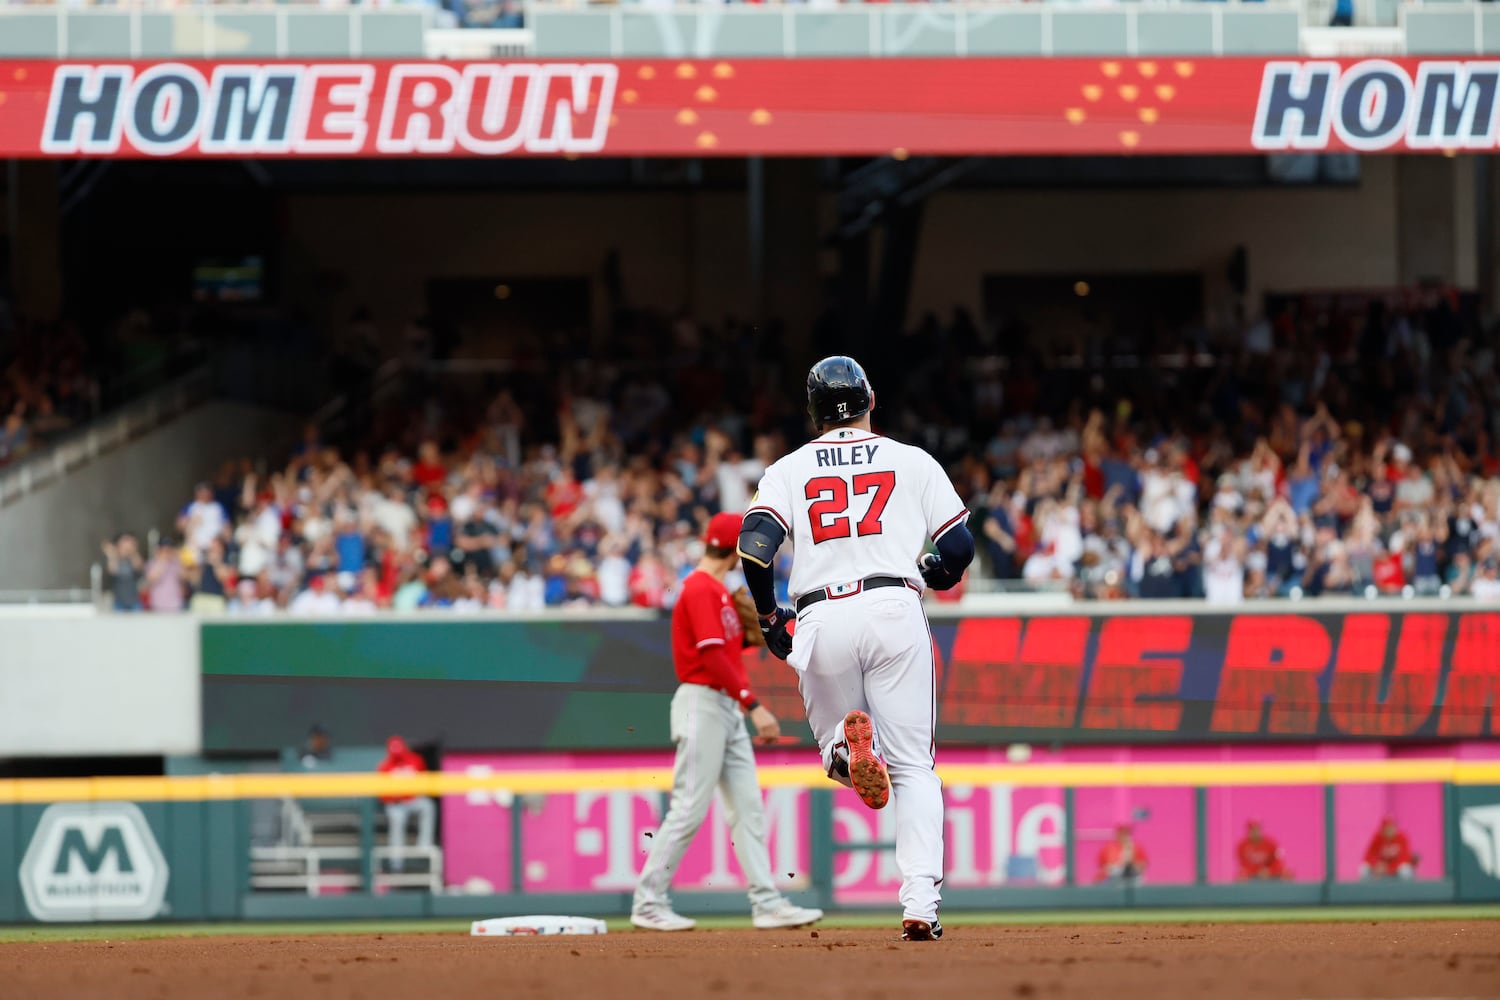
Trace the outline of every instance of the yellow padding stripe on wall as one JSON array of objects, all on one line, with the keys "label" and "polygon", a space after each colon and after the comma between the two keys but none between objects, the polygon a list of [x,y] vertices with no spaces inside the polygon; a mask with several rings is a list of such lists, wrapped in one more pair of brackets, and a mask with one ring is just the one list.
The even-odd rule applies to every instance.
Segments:
[{"label": "yellow padding stripe on wall", "polygon": [[[106,777],[71,779],[0,779],[0,804],[122,800],[145,801],[212,801],[269,798],[315,798],[396,795],[458,795],[479,791],[537,794],[608,790],[670,790],[671,767],[651,768],[499,772],[477,775],[453,772],[400,776],[365,773],[274,773],[173,777]],[[947,785],[1009,785],[1021,787],[1196,787],[1367,784],[1451,783],[1463,785],[1500,784],[1500,761],[1461,761],[1450,759],[1421,760],[1166,763],[977,764],[940,767],[938,771]],[[758,768],[762,787],[834,788],[817,767],[783,765]]]}]

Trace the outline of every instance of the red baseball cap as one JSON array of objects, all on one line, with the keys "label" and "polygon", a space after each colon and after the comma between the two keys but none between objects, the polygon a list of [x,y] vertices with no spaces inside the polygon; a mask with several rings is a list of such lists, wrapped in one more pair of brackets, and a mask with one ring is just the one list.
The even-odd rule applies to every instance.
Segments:
[{"label": "red baseball cap", "polygon": [[720,548],[736,548],[743,521],[741,513],[721,512],[711,518],[704,537],[706,544]]}]

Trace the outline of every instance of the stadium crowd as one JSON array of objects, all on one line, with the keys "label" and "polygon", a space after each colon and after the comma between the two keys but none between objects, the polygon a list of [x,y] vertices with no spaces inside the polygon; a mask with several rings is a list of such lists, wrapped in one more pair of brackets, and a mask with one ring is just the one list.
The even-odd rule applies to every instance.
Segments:
[{"label": "stadium crowd", "polygon": [[1496,539],[1500,532],[1500,464],[1490,443],[1500,429],[1500,386],[1492,348],[1474,349],[1480,339],[1446,295],[1431,293],[1407,309],[1392,312],[1379,303],[1344,317],[1320,303],[1290,303],[1273,317],[1248,326],[1237,351],[1219,356],[1195,388],[1175,374],[1144,399],[1152,413],[1138,414],[1125,402],[1073,407],[1068,421],[1005,421],[980,456],[963,461],[980,518],[979,533],[997,577],[1066,584],[1086,597],[1204,597],[1218,604],[1271,596],[1468,594],[1486,599],[1500,597]]},{"label": "stadium crowd", "polygon": [[[1489,443],[1500,430],[1500,382],[1491,352],[1444,294],[1396,310],[1376,303],[1352,316],[1296,302],[1239,331],[1235,345],[1209,344],[1191,329],[1147,345],[1153,362],[1120,377],[1090,363],[1091,347],[1057,343],[1047,357],[1027,347],[1024,329],[981,330],[961,311],[946,323],[929,316],[875,358],[878,427],[936,453],[969,498],[984,561],[977,574],[1030,587],[1066,588],[1084,599],[1201,597],[1221,604],[1268,596],[1457,594],[1500,599],[1500,464]],[[176,523],[178,539],[144,560],[134,539],[106,546],[118,606],[174,610],[186,605],[244,613],[369,614],[381,608],[526,611],[589,606],[670,607],[677,584],[695,562],[703,524],[714,511],[745,507],[765,466],[808,433],[792,392],[779,386],[781,345],[738,325],[711,331],[681,319],[637,330],[634,354],[664,359],[651,368],[547,349],[531,371],[561,372],[550,381],[521,373],[466,407],[461,394],[429,385],[391,406],[382,448],[339,450],[311,426],[288,464],[266,473],[244,460],[201,486]],[[996,338],[1020,347],[998,362]]]},{"label": "stadium crowd", "polygon": [[14,461],[75,424],[92,416],[97,411],[99,386],[87,363],[88,350],[74,327],[21,329],[4,302],[0,299],[0,467]]}]

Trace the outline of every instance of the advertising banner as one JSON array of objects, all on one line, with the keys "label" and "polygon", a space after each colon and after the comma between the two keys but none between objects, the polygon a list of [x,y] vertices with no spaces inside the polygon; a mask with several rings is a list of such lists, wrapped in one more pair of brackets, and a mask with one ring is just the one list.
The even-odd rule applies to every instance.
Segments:
[{"label": "advertising banner", "polygon": [[129,801],[50,804],[39,820],[18,869],[21,888],[28,912],[35,920],[52,922],[149,920],[161,914],[170,871],[152,830],[140,808]]},{"label": "advertising banner", "polygon": [[34,921],[68,923],[167,920],[232,920],[241,916],[241,895],[246,890],[244,868],[250,830],[244,825],[241,802],[221,800],[130,801],[111,797],[88,801],[0,803],[0,924]]},{"label": "advertising banner", "polygon": [[1471,786],[1455,788],[1456,822],[1458,826],[1456,868],[1459,898],[1466,901],[1500,901],[1500,786]]},{"label": "advertising banner", "polygon": [[[472,891],[512,891],[512,810],[521,810],[520,872],[525,892],[630,892],[664,812],[665,795],[653,791],[601,790],[573,794],[525,797],[480,793],[443,799],[443,838],[446,881]],[[1056,788],[946,786],[946,888],[1065,884],[1068,870],[1063,792]],[[1192,884],[1198,875],[1196,791],[1192,788],[1082,788],[1074,791],[1073,873],[1078,885],[1095,882],[1100,849],[1127,823],[1149,858],[1149,884]],[[1231,883],[1238,875],[1234,852],[1249,820],[1256,818],[1285,851],[1286,863],[1296,880],[1321,881],[1325,874],[1323,789],[1319,786],[1213,788],[1208,791],[1205,870],[1209,883]],[[1369,840],[1387,814],[1396,818],[1420,857],[1417,877],[1436,878],[1444,869],[1442,789],[1436,785],[1350,785],[1337,789],[1335,844],[1338,880],[1355,881]],[[809,858],[809,793],[805,789],[777,788],[764,791],[772,868],[784,887],[806,887]],[[1214,751],[1150,748],[1139,750],[1081,750],[1034,754],[1034,763],[1138,762],[1247,761],[1349,758],[1335,748],[1230,748]],[[677,891],[732,890],[744,887],[720,802],[716,802],[673,880]],[[501,771],[612,767],[672,769],[670,753],[551,755],[453,754],[444,759],[444,770],[477,775]],[[836,853],[833,879],[841,903],[888,901],[901,883],[892,850]],[[837,843],[891,843],[894,838],[894,810],[870,811],[851,791],[828,783],[834,795],[834,835]],[[940,755],[939,772],[946,765],[1004,762],[1003,751],[955,750]],[[806,764],[810,751],[774,750],[757,754],[763,764]],[[1359,759],[1386,755],[1373,749]]]},{"label": "advertising banner", "polygon": [[[1500,612],[1276,613],[1077,614],[936,619],[932,623],[937,669],[940,744],[1054,743],[1069,744],[1464,740],[1500,736]],[[436,618],[328,622],[206,623],[202,632],[204,745],[208,752],[274,750],[299,743],[310,723],[322,723],[344,745],[380,745],[393,731],[452,750],[641,750],[669,748],[668,704],[675,685],[666,619],[509,621],[499,618]],[[753,687],[791,736],[809,743],[795,671],[762,650],[746,654]]]},{"label": "advertising banner", "polygon": [[1498,63],[1471,60],[1191,58],[756,59],[662,60],[428,62],[0,61],[0,157],[227,157],[856,155],[912,154],[975,155],[1239,154],[1260,151],[1451,151],[1496,149]]}]

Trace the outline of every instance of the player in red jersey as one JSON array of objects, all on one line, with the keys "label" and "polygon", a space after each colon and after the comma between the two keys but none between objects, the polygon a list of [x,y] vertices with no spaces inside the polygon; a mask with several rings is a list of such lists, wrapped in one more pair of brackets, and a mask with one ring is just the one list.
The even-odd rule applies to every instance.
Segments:
[{"label": "player in red jersey", "polygon": [[1413,852],[1406,834],[1399,827],[1394,817],[1386,816],[1367,849],[1361,871],[1362,877],[1399,878],[1412,878],[1418,858]]},{"label": "player in red jersey", "polygon": [[1246,836],[1238,844],[1236,852],[1239,868],[1239,878],[1243,880],[1289,879],[1293,876],[1285,863],[1283,850],[1275,840],[1265,834],[1258,819],[1247,822]]},{"label": "player in red jersey", "polygon": [[770,742],[781,734],[777,719],[753,697],[742,658],[746,638],[736,606],[723,580],[738,562],[737,546],[742,516],[725,512],[712,518],[705,536],[705,556],[685,581],[672,617],[673,660],[680,683],[671,705],[671,733],[677,748],[670,805],[654,840],[634,896],[631,921],[638,928],[667,931],[692,929],[696,922],[674,912],[669,895],[670,881],[707,814],[716,788],[722,789],[736,855],[748,882],[754,927],[765,929],[802,926],[820,919],[823,911],[796,906],[775,887],[769,861],[766,824],[751,743],[743,720],[747,714],[759,741]]}]

